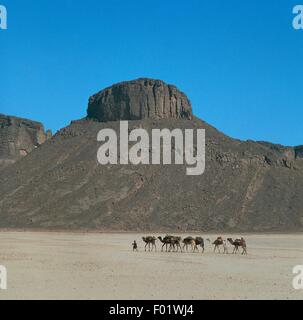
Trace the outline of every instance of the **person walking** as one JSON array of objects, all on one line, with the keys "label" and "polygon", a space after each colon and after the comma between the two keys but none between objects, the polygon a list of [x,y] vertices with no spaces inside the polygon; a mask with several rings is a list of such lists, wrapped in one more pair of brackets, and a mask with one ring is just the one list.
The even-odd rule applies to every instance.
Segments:
[{"label": "person walking", "polygon": [[138,247],[136,241],[134,240],[133,244],[132,242],[133,251],[138,251]]}]

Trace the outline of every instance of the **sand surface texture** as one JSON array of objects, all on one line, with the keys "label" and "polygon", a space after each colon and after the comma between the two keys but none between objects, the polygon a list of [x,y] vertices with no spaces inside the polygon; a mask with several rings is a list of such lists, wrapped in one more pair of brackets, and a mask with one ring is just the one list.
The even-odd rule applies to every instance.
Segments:
[{"label": "sand surface texture", "polygon": [[[293,274],[292,270],[294,266],[303,264],[303,235],[294,234],[274,235],[243,235],[247,241],[248,256],[213,253],[213,245],[206,243],[204,254],[199,253],[161,252],[159,240],[157,243],[158,252],[144,252],[144,245],[141,239],[143,234],[116,234],[37,232],[0,232],[0,265],[6,266],[8,275],[7,290],[0,290],[0,299],[303,299],[303,290],[295,290],[292,285]],[[131,244],[134,239],[138,240],[139,252],[132,252]],[[216,235],[202,235],[206,238],[215,239]]]}]

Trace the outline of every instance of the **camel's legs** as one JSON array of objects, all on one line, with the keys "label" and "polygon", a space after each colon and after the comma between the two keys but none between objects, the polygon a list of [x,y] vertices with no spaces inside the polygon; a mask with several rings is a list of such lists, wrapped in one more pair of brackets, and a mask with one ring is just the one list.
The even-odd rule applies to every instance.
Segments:
[{"label": "camel's legs", "polygon": [[149,243],[146,243],[145,246],[145,252],[148,244]]}]

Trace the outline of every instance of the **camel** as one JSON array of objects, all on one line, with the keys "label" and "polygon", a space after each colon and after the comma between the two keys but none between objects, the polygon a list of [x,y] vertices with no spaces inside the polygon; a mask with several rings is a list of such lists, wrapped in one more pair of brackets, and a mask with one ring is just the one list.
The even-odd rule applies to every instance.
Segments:
[{"label": "camel", "polygon": [[214,252],[215,252],[217,248],[220,254],[220,246],[224,244],[223,238],[221,237],[219,237],[213,242],[214,246]]},{"label": "camel", "polygon": [[153,251],[153,249],[154,247],[156,252],[157,251],[156,248],[156,243],[155,245],[156,238],[153,236],[149,236],[145,237],[142,237],[142,240],[146,243],[145,246],[145,252],[148,245],[148,251]]},{"label": "camel", "polygon": [[198,246],[201,246],[202,249],[202,253],[204,253],[204,239],[201,237],[197,237],[194,239],[195,243],[195,244],[193,252],[195,252],[195,250],[199,251],[198,248]]},{"label": "camel", "polygon": [[170,246],[168,251],[170,252],[172,248],[174,252],[176,248],[177,253],[178,252],[179,248],[182,253],[181,243],[180,245],[181,239],[181,237],[179,237],[171,236],[170,241]]},{"label": "camel", "polygon": [[190,245],[192,249],[192,251],[193,251],[195,244],[196,246],[195,241],[195,239],[193,237],[189,236],[185,238],[184,238],[182,242],[183,242],[183,251],[185,247],[187,252],[188,250],[188,246]]},{"label": "camel", "polygon": [[168,245],[171,245],[171,237],[173,236],[166,235],[163,239],[160,235],[158,238],[162,244],[161,252],[162,250],[163,252],[164,245],[166,248],[166,253],[168,250]]},{"label": "camel", "polygon": [[[174,252],[176,248],[178,252],[179,248],[182,253],[182,249],[180,244],[181,240],[181,237],[177,237],[169,235],[166,235],[164,238],[160,237],[157,238],[163,243],[161,250],[162,252],[165,245],[166,247],[166,253],[167,251],[169,252],[173,249]],[[169,249],[168,247],[169,244]]]},{"label": "camel", "polygon": [[247,249],[246,242],[243,237],[242,238],[233,240],[232,238],[228,238],[227,240],[234,246],[233,253],[234,254],[238,253],[239,247],[242,247],[243,250],[241,254],[244,255],[244,254],[247,255]]},{"label": "camel", "polygon": [[194,237],[189,236],[182,240],[183,244],[183,251],[185,247],[187,252],[188,250],[188,246],[190,245],[192,249],[192,252],[199,251],[198,246],[201,246],[202,250],[202,254],[204,251],[204,239],[200,237],[192,238]]}]

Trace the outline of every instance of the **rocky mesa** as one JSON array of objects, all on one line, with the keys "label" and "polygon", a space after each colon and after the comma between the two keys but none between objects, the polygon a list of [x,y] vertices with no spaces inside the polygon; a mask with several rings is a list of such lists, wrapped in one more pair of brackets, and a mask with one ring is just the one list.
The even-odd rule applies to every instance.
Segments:
[{"label": "rocky mesa", "polygon": [[192,115],[192,108],[189,100],[184,93],[178,90],[175,86],[165,84],[163,81],[144,78],[141,78],[136,80],[119,83],[105,89],[90,97],[87,113],[88,118],[92,118],[104,122],[108,121],[129,120],[158,119],[191,119]]},{"label": "rocky mesa", "polygon": [[[273,231],[303,231],[303,147],[286,147],[265,142],[245,141],[230,138],[202,120],[194,116],[189,99],[174,86],[168,85],[159,80],[147,79],[140,79],[117,84],[105,89],[89,98],[87,117],[73,122],[31,152],[0,171],[0,228],[84,229],[108,231],[144,231],[148,230],[161,231],[250,231],[254,232]],[[97,151],[100,144],[97,140],[97,134],[100,129],[109,128],[119,131],[119,120],[129,120],[129,129],[144,128],[149,132],[154,128],[160,129],[167,128],[193,129],[202,128],[206,130],[206,170],[202,176],[186,176],[185,165],[113,165],[101,166],[97,160]]]}]

